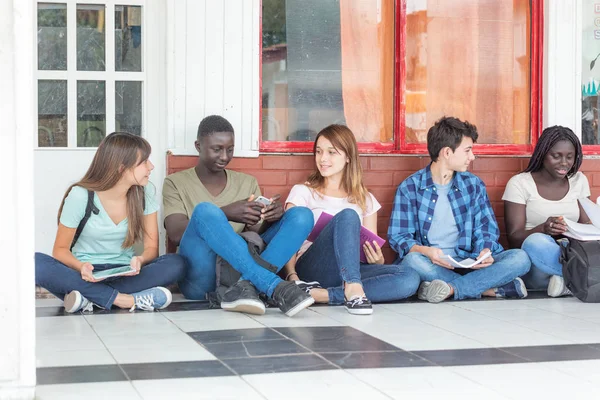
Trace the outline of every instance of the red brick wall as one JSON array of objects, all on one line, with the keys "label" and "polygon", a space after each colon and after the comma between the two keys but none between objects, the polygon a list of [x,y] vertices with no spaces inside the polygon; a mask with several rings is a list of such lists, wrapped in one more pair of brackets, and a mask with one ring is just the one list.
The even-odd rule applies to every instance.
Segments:
[{"label": "red brick wall", "polygon": [[[366,185],[383,206],[378,215],[378,234],[385,239],[395,191],[398,185],[412,173],[426,166],[429,162],[429,157],[419,156],[365,156],[360,158],[364,169]],[[250,174],[256,177],[263,193],[267,197],[280,193],[284,200],[293,185],[304,181],[313,169],[314,163],[312,155],[262,155],[255,159],[243,158],[234,158],[228,168]],[[501,198],[508,179],[528,166],[529,158],[509,157],[480,157],[474,161],[471,171],[480,177],[484,181],[501,230],[501,244],[507,245],[505,233],[503,204]],[[591,187],[593,201],[600,195],[600,159],[585,159],[581,169],[588,177]],[[196,156],[168,156],[167,165],[167,173],[172,173],[194,166],[197,160]],[[386,261],[392,262],[396,254],[386,245],[384,249]]]}]

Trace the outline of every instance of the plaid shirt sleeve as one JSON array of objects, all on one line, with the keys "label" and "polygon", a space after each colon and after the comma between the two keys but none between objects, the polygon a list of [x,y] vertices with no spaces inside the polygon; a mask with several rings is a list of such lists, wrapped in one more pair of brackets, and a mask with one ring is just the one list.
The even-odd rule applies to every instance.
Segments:
[{"label": "plaid shirt sleeve", "polygon": [[416,224],[419,222],[415,220],[416,211],[416,184],[410,179],[406,179],[398,188],[395,195],[388,231],[388,240],[391,248],[398,253],[399,257],[403,258],[417,242],[415,239],[415,234],[418,228]]},{"label": "plaid shirt sleeve", "polygon": [[473,245],[474,255],[477,256],[483,249],[487,248],[491,250],[493,255],[503,251],[503,247],[498,242],[500,233],[493,210],[490,203],[484,183],[482,181],[476,200],[474,203]]}]

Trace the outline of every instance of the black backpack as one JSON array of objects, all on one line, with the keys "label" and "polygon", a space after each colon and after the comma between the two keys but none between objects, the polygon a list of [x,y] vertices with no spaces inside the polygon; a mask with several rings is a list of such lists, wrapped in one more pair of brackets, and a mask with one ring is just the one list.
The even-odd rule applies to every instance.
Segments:
[{"label": "black backpack", "polygon": [[94,203],[94,192],[89,190],[88,191],[88,198],[87,202],[84,216],[80,222],[77,228],[72,242],[70,248],[71,252],[73,248],[81,234],[84,228],[92,213],[98,216],[99,210]]},{"label": "black backpack", "polygon": [[563,274],[567,288],[581,301],[593,303],[600,302],[600,241],[581,241],[569,238],[569,243],[565,246],[561,246],[561,255],[560,260],[562,264]]}]

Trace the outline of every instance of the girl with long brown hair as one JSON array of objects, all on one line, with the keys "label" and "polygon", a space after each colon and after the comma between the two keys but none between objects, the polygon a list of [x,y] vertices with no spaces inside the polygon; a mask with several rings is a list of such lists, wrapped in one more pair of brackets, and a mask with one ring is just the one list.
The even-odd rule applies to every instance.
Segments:
[{"label": "girl with long brown hair", "polygon": [[[166,308],[171,302],[171,294],[164,286],[175,282],[182,277],[185,271],[185,263],[182,257],[173,254],[158,257],[158,229],[157,214],[158,206],[151,191],[147,189],[150,174],[154,167],[149,158],[152,149],[146,139],[124,132],[116,132],[107,136],[100,144],[88,170],[82,179],[68,188],[61,203],[58,214],[58,228],[52,254],[35,253],[36,283],[64,301],[65,312],[71,313],[83,310],[92,312],[94,304],[102,308],[109,309],[114,305],[120,308],[150,310]],[[127,266],[130,272],[116,276],[100,277],[99,272],[114,274],[114,269]],[[135,256],[133,245],[138,242],[143,242],[143,253]]]},{"label": "girl with long brown hair", "polygon": [[306,182],[293,187],[286,201],[286,207],[303,206],[312,210],[316,223],[323,212],[334,215],[313,242],[305,242],[295,258],[286,265],[286,278],[294,281],[312,295],[316,302],[335,304],[344,304],[350,314],[372,314],[372,302],[392,301],[408,297],[415,293],[419,284],[419,275],[411,269],[394,265],[384,265],[384,258],[378,243],[366,241],[362,247],[367,263],[360,262],[360,230],[362,225],[372,232],[377,233],[377,212],[381,207],[373,195],[369,193],[363,181],[363,172],[354,135],[348,127],[341,125],[331,125],[318,132],[314,145],[315,169]]}]

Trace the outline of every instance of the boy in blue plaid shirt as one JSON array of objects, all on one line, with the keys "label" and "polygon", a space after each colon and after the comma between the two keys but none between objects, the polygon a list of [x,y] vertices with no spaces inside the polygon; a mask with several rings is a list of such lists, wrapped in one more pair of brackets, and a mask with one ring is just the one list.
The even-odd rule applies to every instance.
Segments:
[{"label": "boy in blue plaid shirt", "polygon": [[[472,149],[478,137],[476,126],[452,117],[443,117],[428,131],[427,146],[432,161],[430,165],[412,175],[399,185],[395,197],[388,232],[389,245],[399,254],[397,262],[414,269],[419,273],[422,282],[418,292],[419,299],[437,303],[451,297],[457,300],[484,296],[522,298],[527,296],[526,286],[519,277],[527,273],[530,267],[530,261],[526,253],[520,249],[506,250],[498,243],[499,229],[482,180],[466,170],[475,158]],[[491,255],[472,268],[454,268],[444,256],[450,256],[457,261],[482,258],[490,251]]]}]

